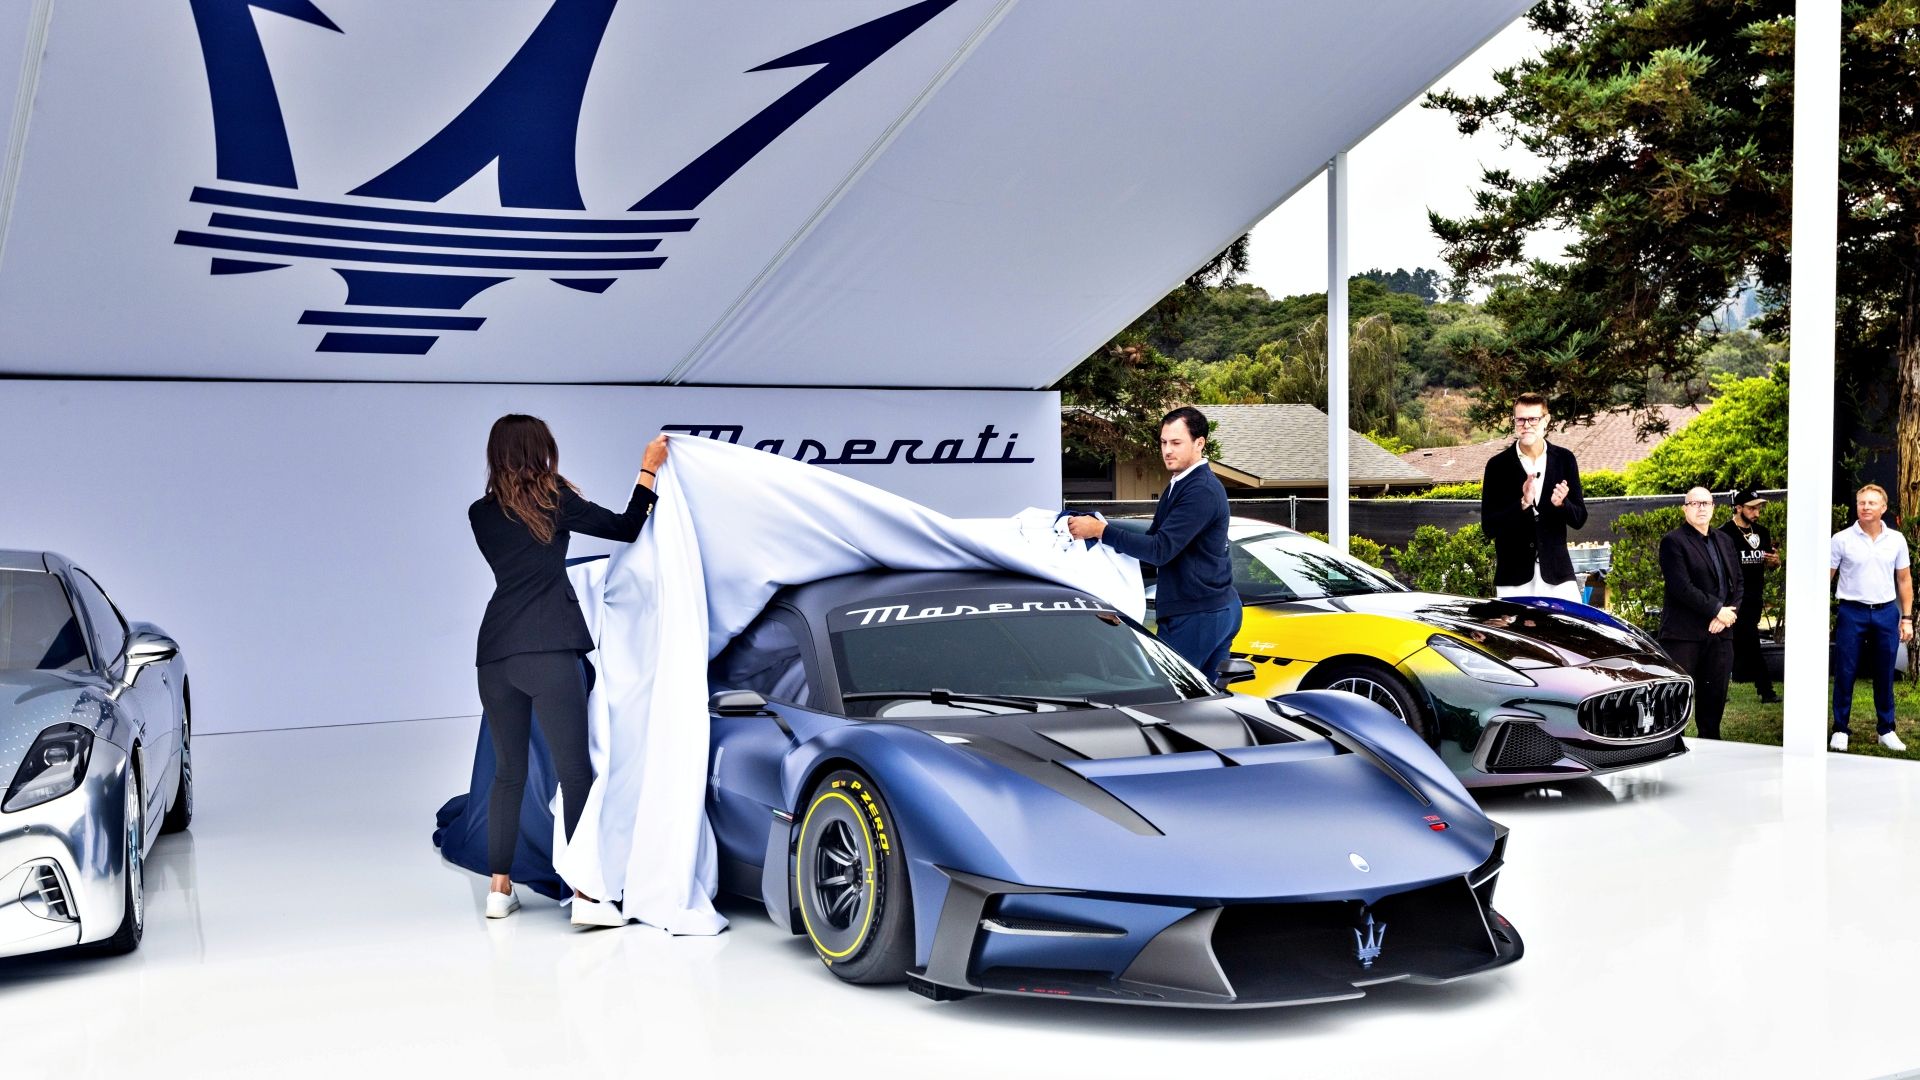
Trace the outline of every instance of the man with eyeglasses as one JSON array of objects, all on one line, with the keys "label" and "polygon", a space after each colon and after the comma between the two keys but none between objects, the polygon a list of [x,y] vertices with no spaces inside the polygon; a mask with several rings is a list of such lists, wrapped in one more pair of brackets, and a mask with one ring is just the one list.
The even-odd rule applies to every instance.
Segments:
[{"label": "man with eyeglasses", "polygon": [[1781,566],[1781,560],[1769,531],[1758,520],[1768,501],[1750,486],[1735,492],[1731,499],[1732,517],[1721,527],[1733,541],[1741,566],[1743,595],[1733,633],[1733,678],[1753,681],[1760,703],[1779,703],[1760,645],[1759,622],[1763,606],[1766,572]]},{"label": "man with eyeglasses", "polygon": [[1856,493],[1856,523],[1833,535],[1830,546],[1830,575],[1838,598],[1830,749],[1844,753],[1848,748],[1851,704],[1857,674],[1864,654],[1873,685],[1879,743],[1900,753],[1907,749],[1895,732],[1894,676],[1899,643],[1911,640],[1912,589],[1908,543],[1901,533],[1884,525],[1888,499],[1884,488],[1870,483]]},{"label": "man with eyeglasses", "polygon": [[1715,502],[1712,493],[1705,487],[1692,487],[1684,497],[1685,523],[1664,535],[1658,548],[1664,595],[1658,639],[1665,651],[1694,679],[1696,727],[1699,736],[1719,740],[1733,658],[1732,633],[1745,590],[1738,555],[1730,534],[1710,528]]},{"label": "man with eyeglasses", "polygon": [[1483,529],[1495,548],[1495,584],[1497,596],[1551,596],[1575,602],[1583,601],[1567,549],[1567,530],[1581,528],[1587,519],[1576,459],[1571,451],[1545,441],[1549,418],[1545,397],[1531,392],[1518,396],[1512,413],[1516,438],[1511,450],[1496,454],[1484,468],[1482,504]]}]

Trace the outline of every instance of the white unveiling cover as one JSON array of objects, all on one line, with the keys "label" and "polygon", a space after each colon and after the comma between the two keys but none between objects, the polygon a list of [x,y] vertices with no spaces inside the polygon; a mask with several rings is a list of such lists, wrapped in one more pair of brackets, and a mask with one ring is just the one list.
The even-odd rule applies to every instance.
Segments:
[{"label": "white unveiling cover", "polygon": [[779,587],[865,570],[1005,569],[1076,587],[1139,619],[1145,608],[1138,563],[1103,546],[1087,547],[1055,531],[1053,510],[1030,511],[1011,519],[956,519],[817,466],[703,438],[671,437],[669,459],[657,478],[658,503],[639,540],[610,559],[574,567],[574,581],[599,648],[592,658],[599,674],[588,707],[595,782],[571,845],[556,823],[554,864],[567,882],[592,896],[622,900],[627,916],[676,934],[716,934],[727,924],[710,903],[718,885],[715,842],[704,812],[708,752],[707,663],[758,614]]}]

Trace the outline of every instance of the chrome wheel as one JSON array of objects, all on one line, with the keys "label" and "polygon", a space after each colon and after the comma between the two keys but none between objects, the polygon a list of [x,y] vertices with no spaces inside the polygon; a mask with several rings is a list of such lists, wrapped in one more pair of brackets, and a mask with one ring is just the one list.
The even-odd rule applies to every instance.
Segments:
[{"label": "chrome wheel", "polygon": [[1364,698],[1386,710],[1404,723],[1408,718],[1397,696],[1384,685],[1362,676],[1350,676],[1331,683],[1328,689],[1348,692]]},{"label": "chrome wheel", "polygon": [[125,833],[126,854],[125,871],[127,878],[127,902],[130,906],[130,919],[135,934],[142,932],[144,925],[144,890],[142,845],[144,828],[142,801],[138,773],[131,770],[126,784]]}]

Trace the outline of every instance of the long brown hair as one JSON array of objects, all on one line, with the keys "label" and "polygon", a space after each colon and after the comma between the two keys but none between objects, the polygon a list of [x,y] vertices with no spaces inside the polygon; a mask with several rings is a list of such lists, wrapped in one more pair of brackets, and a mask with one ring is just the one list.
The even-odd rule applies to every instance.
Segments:
[{"label": "long brown hair", "polygon": [[539,418],[523,414],[507,414],[495,421],[490,432],[487,448],[488,475],[486,492],[509,518],[524,523],[537,541],[543,544],[552,542],[561,486],[576,490],[557,470],[558,447],[547,425]]}]

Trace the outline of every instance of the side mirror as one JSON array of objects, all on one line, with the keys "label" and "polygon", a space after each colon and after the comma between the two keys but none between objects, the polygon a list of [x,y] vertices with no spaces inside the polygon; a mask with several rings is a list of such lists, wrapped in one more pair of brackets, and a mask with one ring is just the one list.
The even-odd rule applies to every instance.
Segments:
[{"label": "side mirror", "polygon": [[117,698],[119,692],[133,685],[141,672],[150,665],[170,660],[178,654],[179,648],[174,640],[151,630],[135,630],[129,634],[122,656],[124,667],[119,686],[113,694]]},{"label": "side mirror", "polygon": [[1230,685],[1254,679],[1258,673],[1251,661],[1243,658],[1235,658],[1227,661],[1220,669],[1221,685]]},{"label": "side mirror", "polygon": [[711,694],[709,700],[709,712],[713,715],[732,717],[767,717],[772,718],[781,731],[791,737],[792,731],[786,721],[770,708],[765,698],[757,692],[749,690],[721,690]]}]

